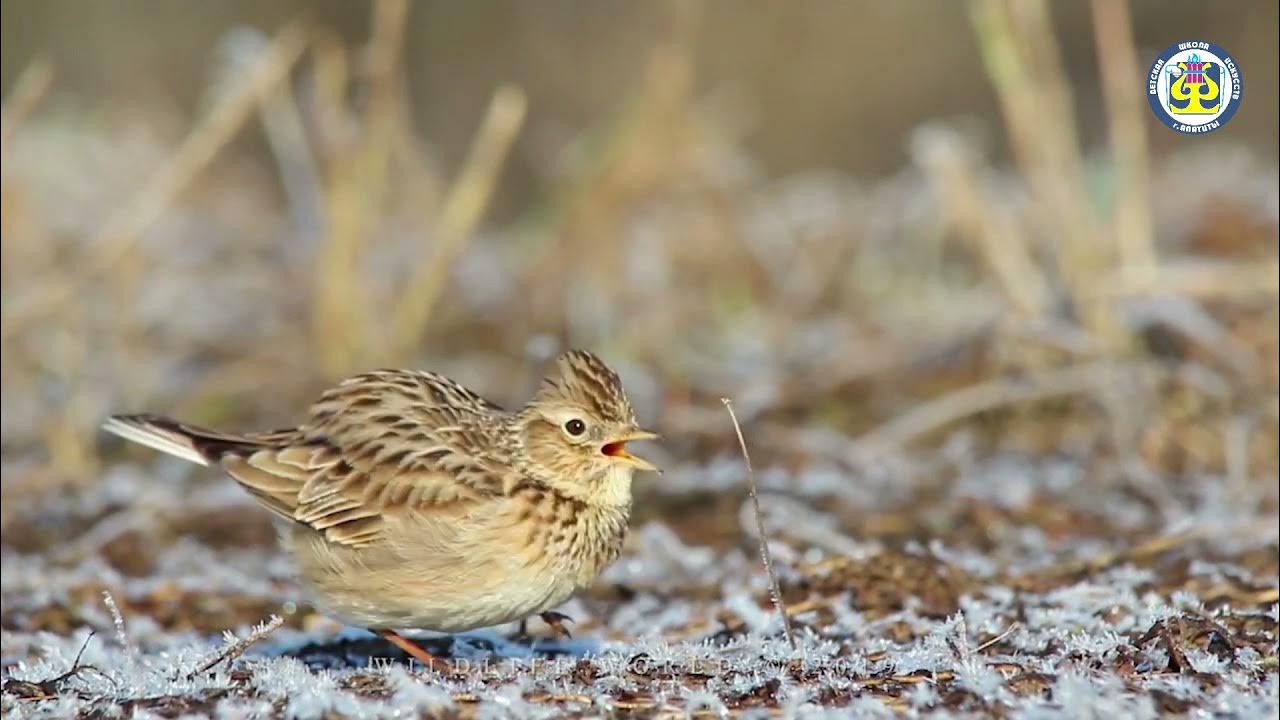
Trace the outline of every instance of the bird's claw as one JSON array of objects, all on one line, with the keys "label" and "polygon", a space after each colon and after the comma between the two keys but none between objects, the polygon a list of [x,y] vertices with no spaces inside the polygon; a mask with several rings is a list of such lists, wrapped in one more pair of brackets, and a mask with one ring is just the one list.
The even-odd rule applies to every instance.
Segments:
[{"label": "bird's claw", "polygon": [[560,636],[566,639],[572,639],[572,634],[564,625],[565,622],[574,623],[572,618],[562,613],[551,611],[540,613],[540,618],[545,622]]}]

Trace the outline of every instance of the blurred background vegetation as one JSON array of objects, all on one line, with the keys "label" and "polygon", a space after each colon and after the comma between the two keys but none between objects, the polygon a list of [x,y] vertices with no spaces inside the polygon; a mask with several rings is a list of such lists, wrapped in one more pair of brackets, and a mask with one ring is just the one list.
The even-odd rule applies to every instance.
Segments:
[{"label": "blurred background vegetation", "polygon": [[[1274,509],[1277,411],[1277,3],[1271,2],[832,2],[777,3],[699,2],[62,2],[3,3],[3,476],[7,500],[95,481],[103,451],[96,427],[109,412],[148,409],[226,428],[268,428],[297,422],[310,398],[344,374],[378,365],[441,370],[509,406],[524,400],[547,359],[566,346],[590,346],[620,367],[643,418],[664,432],[668,467],[694,466],[734,446],[718,397],[734,397],[761,463],[801,470],[819,463],[859,478],[867,458],[902,457],[965,432],[976,453],[1066,453],[1103,481],[1131,485],[1144,497],[1178,493],[1180,478],[1213,474],[1252,509]],[[1147,65],[1168,43],[1191,38],[1216,42],[1233,52],[1245,77],[1243,106],[1231,123],[1209,136],[1183,137],[1157,123],[1143,97]]]}]

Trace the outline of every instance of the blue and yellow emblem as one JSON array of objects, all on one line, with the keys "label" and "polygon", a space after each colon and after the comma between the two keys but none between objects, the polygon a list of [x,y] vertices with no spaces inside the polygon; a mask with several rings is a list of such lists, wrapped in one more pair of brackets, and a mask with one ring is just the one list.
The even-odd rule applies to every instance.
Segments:
[{"label": "blue and yellow emblem", "polygon": [[1161,53],[1152,65],[1148,77],[1148,99],[1154,113],[1166,126],[1185,134],[1202,134],[1218,129],[1233,117],[1240,104],[1243,86],[1238,64],[1224,49],[1212,42],[1188,41],[1174,44]]}]

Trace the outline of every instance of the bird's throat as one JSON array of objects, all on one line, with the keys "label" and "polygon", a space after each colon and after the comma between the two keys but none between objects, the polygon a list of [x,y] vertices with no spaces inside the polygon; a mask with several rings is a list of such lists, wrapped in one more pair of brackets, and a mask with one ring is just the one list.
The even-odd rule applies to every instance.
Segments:
[{"label": "bird's throat", "polygon": [[626,508],[630,507],[632,500],[631,486],[634,469],[620,463],[611,463],[593,487],[591,493],[590,503],[601,507]]}]

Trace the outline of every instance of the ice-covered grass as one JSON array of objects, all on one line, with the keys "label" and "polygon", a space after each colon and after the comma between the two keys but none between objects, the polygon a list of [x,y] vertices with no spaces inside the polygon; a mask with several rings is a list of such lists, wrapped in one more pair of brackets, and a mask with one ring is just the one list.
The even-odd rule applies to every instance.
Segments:
[{"label": "ice-covered grass", "polygon": [[[594,591],[561,609],[577,619],[575,640],[554,640],[540,622],[530,623],[531,638],[514,638],[514,627],[419,639],[433,652],[450,660],[447,667],[423,668],[365,630],[341,627],[312,613],[290,578],[287,562],[271,544],[208,546],[189,537],[151,550],[157,556],[144,575],[116,556],[4,551],[4,717],[403,717],[407,716],[542,717],[613,714],[724,716],[760,710],[815,717],[836,709],[869,716],[997,713],[1017,717],[1102,716],[1142,717],[1199,710],[1262,718],[1277,711],[1277,553],[1274,534],[1249,532],[1269,519],[1239,517],[1226,529],[1218,510],[1206,504],[1163,529],[1144,521],[1151,535],[1125,535],[1101,516],[1072,532],[1055,527],[1053,513],[966,520],[1012,536],[995,546],[974,543],[959,522],[926,545],[888,535],[858,539],[826,489],[826,503],[790,499],[789,523],[767,525],[798,646],[785,643],[753,542],[755,521],[729,507],[742,539],[734,544],[710,543],[660,522],[641,523]],[[85,514],[150,538],[166,530],[147,502],[118,506],[120,478],[97,486],[74,503],[44,501],[33,505],[31,523],[69,523]],[[990,471],[989,483],[1008,486],[1019,472],[1032,494],[1050,493],[1065,508],[1076,481],[1001,464]],[[983,489],[974,466],[942,502],[958,507]],[[158,499],[189,490],[189,479],[179,478],[163,489],[129,486]],[[246,500],[214,493],[236,513],[258,513]],[[837,549],[807,541],[818,527]],[[1071,545],[1095,537],[1092,558]],[[1008,508],[983,497],[981,506],[998,515]],[[803,474],[789,481],[805,496]],[[809,532],[787,531],[803,520]]]}]

